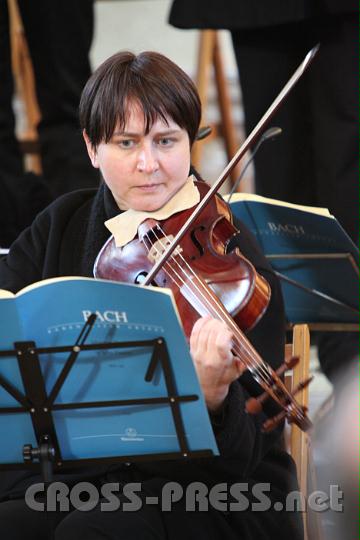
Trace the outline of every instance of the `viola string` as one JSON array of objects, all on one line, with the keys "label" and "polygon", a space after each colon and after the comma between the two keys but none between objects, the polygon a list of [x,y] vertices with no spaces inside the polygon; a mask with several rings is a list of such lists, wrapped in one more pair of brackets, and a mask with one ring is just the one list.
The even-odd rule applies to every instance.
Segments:
[{"label": "viola string", "polygon": [[[221,302],[215,306],[221,311],[223,316],[228,321],[224,321],[228,326],[232,326],[233,333],[235,334],[234,346],[232,348],[236,355],[251,371],[255,369],[257,372],[252,375],[261,379],[268,385],[271,374],[271,369],[264,362],[242,333],[230,316],[224,307]],[[207,288],[190,266],[181,254],[177,255],[188,268],[194,278],[193,282],[186,273],[185,270],[178,262],[173,255],[169,256],[180,270],[190,281],[191,285],[203,299],[205,303],[203,305],[209,314],[221,320],[223,320],[216,311],[207,298],[199,288],[198,283],[204,292],[209,294]],[[184,281],[180,275],[176,271],[167,260],[166,265],[175,273],[179,281],[197,298],[196,295],[188,283]],[[166,248],[162,238],[158,236],[154,229],[151,230],[162,248]],[[172,280],[180,290],[180,286],[167,270],[167,274]],[[154,247],[149,236],[147,234],[147,241]],[[158,225],[159,230],[166,238],[166,235]],[[156,252],[160,253],[155,246]],[[251,351],[246,350],[246,345],[249,350]],[[240,334],[240,341],[238,337]]]},{"label": "viola string", "polygon": [[[194,294],[193,293],[190,288],[187,284],[177,272],[171,266],[168,262],[165,262],[164,265],[163,270],[164,272],[169,278],[178,288],[180,291],[182,286],[183,286],[189,289],[190,293]],[[177,278],[178,278],[179,282],[178,283],[173,275],[172,275],[168,269],[166,269],[167,266],[175,273]],[[208,315],[212,315],[211,314],[207,306],[204,306],[207,311]],[[151,239],[146,235],[144,235],[144,239],[146,237],[149,242],[151,242]],[[144,244],[149,253],[150,250],[149,247],[145,244]],[[159,252],[155,247],[157,254],[160,254],[160,250]],[[154,245],[151,246],[154,247]]]},{"label": "viola string", "polygon": [[[232,349],[236,354],[247,366],[251,371],[256,365],[256,372],[254,375],[261,379],[262,378],[266,384],[269,384],[269,377],[271,377],[271,372],[268,366],[260,358],[261,362],[255,357],[259,357],[256,351],[243,335],[222,304],[219,302],[216,307],[221,310],[230,323],[234,332],[241,337],[243,343],[247,343],[249,350],[256,354],[249,354],[245,347],[240,343],[235,343]],[[203,293],[199,289],[194,281],[190,281],[191,285],[194,286],[197,291],[209,305],[212,310],[208,308],[208,313],[218,319],[223,320],[219,315]],[[186,265],[195,279],[200,285],[204,291],[208,294],[208,290],[201,280],[189,265],[182,255],[178,255]],[[178,278],[190,291],[196,297],[187,282],[182,279],[173,267],[168,262],[168,265],[176,274]],[[153,229],[152,231],[156,238],[163,248],[166,248],[161,239]],[[172,259],[182,272],[189,278],[185,271],[172,255]],[[179,287],[179,286],[173,278],[174,283]],[[148,237],[150,244],[152,240]],[[165,231],[161,231],[166,236]],[[210,299],[214,299],[211,295]],[[158,226],[159,230],[162,229]],[[248,360],[251,359],[252,363]]]},{"label": "viola string", "polygon": [[[271,367],[263,361],[251,344],[242,333],[223,306],[220,301],[219,307],[226,314],[226,318],[235,325],[236,333],[240,335],[250,348],[255,352],[256,356],[260,358],[261,363],[257,360],[253,363],[259,365],[260,371],[257,370],[255,374],[253,373],[255,380],[262,379],[266,385],[271,387],[271,379],[273,371]],[[292,408],[296,410],[300,416],[303,414],[302,408],[284,386],[283,391],[291,402]],[[199,278],[182,255],[178,255],[190,270],[196,281],[198,281],[204,290],[208,292],[206,287]],[[175,272],[180,282],[192,292],[187,283],[177,273],[172,267],[168,261],[164,263]],[[151,230],[163,249],[166,249],[161,237],[157,235],[154,229]],[[247,356],[247,358],[251,358],[251,355],[247,354],[246,350],[242,347],[238,351],[233,346],[232,350],[234,350],[239,359],[241,349]],[[170,257],[185,275],[189,278],[186,274],[184,270],[172,254]],[[149,236],[145,235],[148,240],[150,245],[156,249],[157,254],[161,253],[152,242]],[[168,271],[165,272],[180,290],[180,286]],[[157,224],[157,228],[161,231],[165,238],[167,238],[166,234]],[[216,310],[214,313],[216,318],[220,318]],[[198,290],[198,291],[203,298],[207,301],[206,297]],[[251,364],[246,366],[251,370]],[[145,245],[145,246],[149,252],[149,247]],[[266,375],[261,374],[262,370]],[[190,279],[190,284],[194,284]],[[244,363],[246,365],[245,360]]]},{"label": "viola string", "polygon": [[[190,281],[191,285],[196,287],[198,293],[199,293],[210,306],[213,310],[211,314],[217,318],[220,318],[227,326],[231,326],[236,338],[236,336],[240,336],[240,342],[234,344],[240,346],[240,350],[233,346],[233,349],[239,357],[241,353],[247,357],[247,359],[251,359],[252,363],[248,362],[249,369],[255,366],[258,374],[260,369],[263,373],[264,381],[268,383],[268,380],[271,375],[271,369],[261,358],[251,344],[243,334],[220,301],[215,296],[215,300],[218,302],[215,307],[221,311],[224,319],[221,318],[221,314],[218,313],[207,299],[206,294],[209,296],[208,288],[194,271],[183,256],[180,253],[178,256],[188,268],[194,278],[194,281]],[[183,268],[174,257],[171,257],[176,264],[189,280],[189,277]],[[163,248],[165,248],[161,238],[157,236],[155,231],[153,230],[155,236]],[[205,295],[200,291],[196,284],[197,281],[205,293]],[[166,239],[166,234],[159,225],[157,226]],[[189,286],[178,276],[182,283],[191,290]],[[214,301],[214,299],[210,292],[210,299]],[[252,354],[248,353],[247,349],[249,349]]]}]

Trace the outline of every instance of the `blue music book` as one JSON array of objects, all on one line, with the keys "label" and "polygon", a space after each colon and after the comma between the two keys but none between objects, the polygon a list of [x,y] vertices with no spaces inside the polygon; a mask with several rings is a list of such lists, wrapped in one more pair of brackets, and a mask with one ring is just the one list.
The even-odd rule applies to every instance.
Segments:
[{"label": "blue music book", "polygon": [[[179,403],[187,443],[191,451],[206,449],[219,454],[206,407],[171,292],[166,290],[91,279],[74,277],[45,280],[25,288],[16,295],[0,289],[0,350],[12,350],[15,342],[32,340],[38,348],[73,345],[91,313],[97,314],[94,325],[85,344],[109,343],[148,340],[163,337],[168,349],[174,381],[178,395],[197,395],[197,400]],[[92,459],[125,455],[137,455],[179,452],[179,446],[171,409],[168,403],[55,410],[53,417],[63,460]],[[150,346],[80,351],[53,405],[79,403],[166,397],[167,389],[164,373],[158,364],[151,382],[144,381],[152,353]],[[16,356],[0,357],[0,430],[1,436],[0,463],[22,463],[22,444],[38,445],[29,412],[1,414],[1,409],[22,407],[1,384],[1,378],[20,392],[25,392]],[[40,365],[48,396],[68,357],[69,352],[39,353]]]},{"label": "blue music book", "polygon": [[290,323],[357,323],[359,318],[359,273],[358,268],[360,252],[338,222],[326,209],[296,205],[247,193],[237,193],[232,197],[231,206],[232,213],[243,222],[255,236],[262,250],[275,271],[279,273],[284,297],[286,316]]}]

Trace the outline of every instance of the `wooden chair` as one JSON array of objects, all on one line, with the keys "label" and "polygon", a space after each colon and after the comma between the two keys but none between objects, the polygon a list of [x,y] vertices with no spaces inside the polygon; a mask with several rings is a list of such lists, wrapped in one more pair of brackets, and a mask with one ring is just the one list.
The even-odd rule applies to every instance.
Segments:
[{"label": "wooden chair", "polygon": [[[289,429],[287,435],[287,448],[296,463],[298,480],[300,490],[306,501],[308,494],[317,489],[316,473],[313,461],[310,435],[300,430],[296,425],[292,424]],[[285,375],[285,383],[289,390],[296,387],[300,381],[306,380],[309,376],[310,366],[310,335],[308,326],[305,324],[296,324],[293,328],[293,338],[291,344],[286,345],[285,352],[285,357],[298,356],[300,360],[293,370]],[[319,514],[307,508],[303,515],[304,531],[304,540],[324,540],[321,524],[321,520]],[[309,387],[306,387],[302,392],[297,395],[297,400],[299,404],[308,408],[309,404]]]},{"label": "wooden chair", "polygon": [[[239,143],[234,124],[231,109],[231,102],[227,85],[218,32],[213,30],[205,30],[200,32],[199,37],[198,60],[197,66],[196,83],[203,109],[202,121],[202,125],[206,125],[206,110],[208,102],[208,93],[211,73],[214,72],[217,95],[221,121],[220,128],[221,134],[224,140],[228,160],[230,161],[238,149]],[[199,141],[193,146],[192,157],[192,162],[195,167],[200,170],[203,142]],[[238,178],[241,170],[240,164],[238,164],[231,176],[233,183]],[[211,126],[215,136],[216,134],[216,126]]]},{"label": "wooden chair", "polygon": [[16,92],[23,106],[24,129],[19,135],[20,143],[24,154],[28,156],[26,163],[26,168],[36,173],[41,173],[41,162],[39,154],[37,130],[37,126],[40,119],[40,114],[36,96],[33,69],[26,39],[18,7],[16,0],[8,0],[8,6],[10,25],[10,34],[12,57],[12,67],[15,84]]}]

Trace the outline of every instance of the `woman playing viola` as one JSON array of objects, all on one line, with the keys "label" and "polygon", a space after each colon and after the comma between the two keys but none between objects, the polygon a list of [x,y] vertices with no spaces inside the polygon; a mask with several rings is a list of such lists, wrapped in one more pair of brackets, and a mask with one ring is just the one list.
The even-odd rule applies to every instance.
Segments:
[{"label": "woman playing viola", "polygon": [[[136,512],[101,512],[100,507],[88,512],[73,510],[51,514],[56,540],[95,539],[127,540],[131,538],[148,539],[264,539],[302,538],[300,515],[272,509],[275,502],[284,502],[295,476],[292,460],[281,448],[281,427],[270,434],[261,433],[263,418],[246,415],[244,404],[253,390],[253,383],[244,371],[241,357],[235,358],[232,352],[232,334],[221,321],[205,316],[196,322],[190,335],[190,351],[209,412],[220,453],[218,458],[193,460],[188,462],[166,461],[76,470],[55,477],[71,486],[84,479],[100,486],[108,482],[140,482],[144,505]],[[97,255],[110,233],[104,223],[128,210],[156,212],[165,208],[187,183],[191,171],[190,154],[199,126],[201,115],[200,101],[194,84],[178,66],[158,53],[146,52],[136,56],[128,52],[121,52],[111,57],[98,68],[85,86],[80,105],[80,121],[91,164],[100,170],[103,180],[98,190],[80,190],[61,197],[38,216],[31,227],[22,233],[13,245],[7,258],[0,261],[0,287],[14,292],[31,283],[50,277],[73,275],[91,276]],[[281,364],[284,347],[284,315],[279,285],[250,233],[240,224],[240,233],[232,240],[229,250],[238,247],[270,284],[271,300],[264,317],[247,336],[262,357],[275,369]],[[9,472],[0,475],[0,526],[7,540],[22,539],[24,528],[28,539],[46,538],[45,516],[28,508],[22,497],[28,485],[40,480],[29,474]],[[199,504],[190,512],[185,497],[174,504],[171,512],[162,512],[160,506],[146,505],[146,495],[160,496],[166,482],[177,482],[184,488],[196,482],[208,491],[218,485],[226,493],[221,506],[209,504],[205,512]]]}]

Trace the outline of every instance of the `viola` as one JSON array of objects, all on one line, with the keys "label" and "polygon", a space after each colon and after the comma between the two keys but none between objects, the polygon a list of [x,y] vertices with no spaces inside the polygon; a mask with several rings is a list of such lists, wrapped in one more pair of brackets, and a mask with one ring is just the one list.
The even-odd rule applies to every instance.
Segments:
[{"label": "viola", "polygon": [[[290,367],[289,363],[282,365],[276,373],[265,363],[246,337],[244,333],[254,327],[264,314],[269,303],[271,291],[268,282],[258,274],[253,266],[237,249],[230,253],[226,252],[232,237],[240,232],[232,224],[232,217],[227,204],[217,195],[204,210],[184,237],[179,248],[175,251],[151,283],[156,286],[166,287],[172,290],[184,328],[185,335],[189,339],[194,324],[198,317],[208,315],[224,322],[233,334],[233,352],[244,364],[258,383],[283,409],[277,418],[267,420],[262,428],[267,431],[272,429],[286,416],[305,430],[310,426],[305,409],[295,403],[281,380],[282,373]],[[181,226],[191,213],[191,209],[176,213],[161,223],[149,218],[139,226],[137,237],[121,248],[116,247],[114,238],[110,237],[101,250],[95,262],[94,275],[99,278],[132,283],[141,285],[152,270],[154,264],[164,252]],[[247,404],[247,410],[254,414],[261,411],[265,395],[250,399]],[[197,181],[196,185],[203,199],[210,189],[203,181]],[[283,404],[293,402],[288,412],[284,410]]]},{"label": "viola", "polygon": [[[233,236],[239,233],[232,223],[232,216],[227,205],[220,197],[216,196],[193,225],[191,229],[183,238],[180,249],[155,277],[152,285],[170,288],[174,295],[183,324],[185,335],[189,339],[194,324],[198,317],[210,313],[208,308],[198,303],[196,308],[191,305],[196,303],[195,295],[205,295],[204,288],[208,288],[220,300],[227,312],[231,314],[238,326],[245,331],[252,329],[265,311],[270,299],[270,288],[265,279],[256,272],[252,264],[236,250],[227,254],[227,247]],[[117,248],[113,237],[109,238],[97,257],[94,268],[94,277],[138,284],[142,284],[154,265],[193,210],[189,209],[176,213],[161,223],[149,218],[138,228],[138,237],[121,248]],[[196,181],[195,184],[202,198],[209,190],[209,186],[204,181]]]}]

